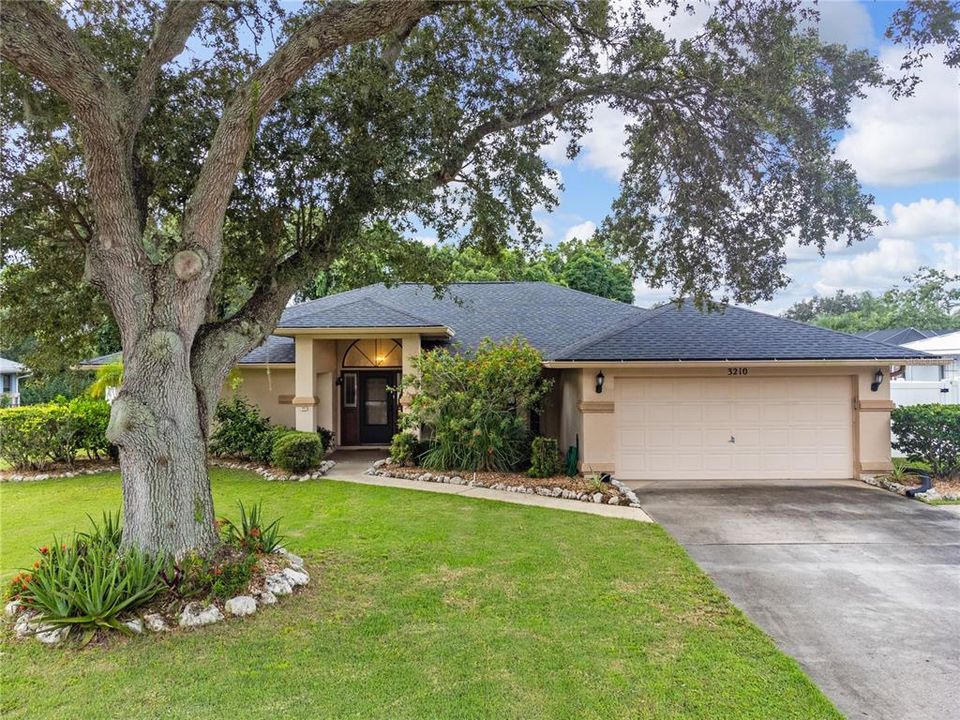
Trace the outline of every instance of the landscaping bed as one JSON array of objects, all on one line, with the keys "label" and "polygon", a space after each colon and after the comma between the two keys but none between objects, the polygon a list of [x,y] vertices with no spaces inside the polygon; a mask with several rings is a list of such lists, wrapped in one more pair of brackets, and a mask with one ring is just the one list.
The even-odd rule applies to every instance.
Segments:
[{"label": "landscaping bed", "polygon": [[0,482],[25,482],[74,477],[84,475],[90,475],[117,470],[118,466],[115,460],[107,458],[88,459],[82,458],[70,463],[61,462],[57,463],[50,463],[42,469],[35,470],[23,469],[16,469],[0,470]]},{"label": "landscaping bed", "polygon": [[[949,478],[933,478],[933,488],[929,491],[912,496],[925,502],[960,502],[960,478],[956,477]],[[881,488],[900,495],[905,495],[907,491],[919,488],[921,484],[918,477],[910,475],[902,475],[896,478],[890,475],[864,476],[864,482],[873,486]]]},{"label": "landscaping bed", "polygon": [[631,504],[631,499],[616,486],[608,482],[594,481],[578,476],[557,475],[541,478],[534,478],[522,473],[494,471],[448,471],[444,473],[420,467],[394,464],[388,461],[378,461],[366,474],[413,480],[479,487],[589,502],[611,504]]}]

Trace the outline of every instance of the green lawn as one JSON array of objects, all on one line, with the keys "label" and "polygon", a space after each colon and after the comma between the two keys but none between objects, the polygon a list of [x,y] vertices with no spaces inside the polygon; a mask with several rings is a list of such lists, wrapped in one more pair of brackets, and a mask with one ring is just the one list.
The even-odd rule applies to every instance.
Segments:
[{"label": "green lawn", "polygon": [[[268,483],[249,473],[214,471],[214,493],[219,510],[262,499],[268,515],[282,515],[290,548],[306,556],[313,579],[309,589],[244,621],[233,621],[193,632],[119,640],[110,648],[52,649],[5,638],[0,666],[0,716],[14,718],[390,718],[799,718],[805,720],[841,717],[799,668],[738,612],[659,526],[544,509],[335,482]],[[0,485],[0,571],[5,577],[33,560],[32,548],[120,503],[119,478],[111,474],[76,479]]]}]

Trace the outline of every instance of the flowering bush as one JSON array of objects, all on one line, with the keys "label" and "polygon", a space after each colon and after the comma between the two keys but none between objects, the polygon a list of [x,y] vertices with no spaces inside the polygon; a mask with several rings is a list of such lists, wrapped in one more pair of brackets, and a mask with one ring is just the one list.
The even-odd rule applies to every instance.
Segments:
[{"label": "flowering bush", "polygon": [[218,519],[218,526],[226,542],[234,547],[246,549],[254,552],[265,553],[273,552],[280,544],[283,538],[279,533],[279,518],[267,524],[263,520],[262,503],[258,503],[252,506],[248,512],[243,503],[238,501],[238,505],[240,513],[240,521],[239,525],[225,518]]},{"label": "flowering bush", "polygon": [[488,339],[482,341],[474,357],[455,354],[443,347],[424,352],[413,360],[416,373],[404,378],[404,385],[411,390],[410,410],[403,418],[404,427],[425,427],[432,433],[431,444],[419,461],[424,467],[441,470],[513,470],[527,459],[528,418],[530,410],[538,410],[551,384],[541,377],[541,355],[521,338],[498,344]]}]

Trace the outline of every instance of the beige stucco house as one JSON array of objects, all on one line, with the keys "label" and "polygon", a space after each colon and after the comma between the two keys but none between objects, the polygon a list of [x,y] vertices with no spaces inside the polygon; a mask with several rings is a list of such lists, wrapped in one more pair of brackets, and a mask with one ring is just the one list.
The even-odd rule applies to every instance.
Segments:
[{"label": "beige stucco house", "polygon": [[939,363],[937,357],[730,306],[721,312],[702,313],[689,305],[648,310],[542,282],[453,283],[439,298],[431,287],[408,284],[390,287],[374,285],[294,306],[285,311],[273,336],[238,365],[242,381],[238,389],[275,422],[304,430],[331,429],[340,447],[384,446],[394,434],[403,400],[392,391],[421,349],[446,346],[468,352],[484,338],[525,337],[544,356],[544,373],[555,381],[542,413],[530,420],[535,431],[557,438],[562,450],[578,445],[582,469],[611,473],[623,480],[847,478],[890,469],[890,403],[888,373],[891,365]]}]

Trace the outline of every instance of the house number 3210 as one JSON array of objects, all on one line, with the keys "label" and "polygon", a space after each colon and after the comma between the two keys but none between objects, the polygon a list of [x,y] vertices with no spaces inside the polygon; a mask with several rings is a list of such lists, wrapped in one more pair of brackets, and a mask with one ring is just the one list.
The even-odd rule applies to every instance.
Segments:
[{"label": "house number 3210", "polygon": [[728,368],[728,375],[744,376],[748,374],[748,368],[742,367],[738,368]]}]

